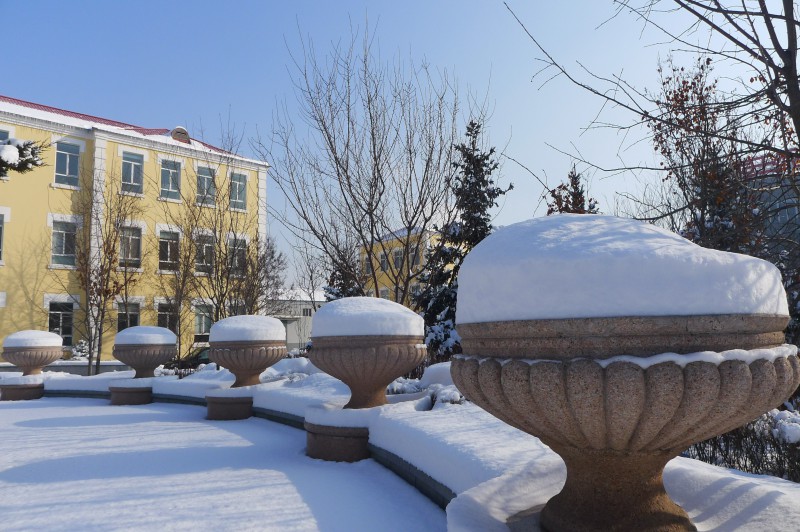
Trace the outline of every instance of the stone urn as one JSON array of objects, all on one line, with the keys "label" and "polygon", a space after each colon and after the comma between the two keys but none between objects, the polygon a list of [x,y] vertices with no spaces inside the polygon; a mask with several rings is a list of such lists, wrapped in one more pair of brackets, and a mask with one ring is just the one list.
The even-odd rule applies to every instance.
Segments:
[{"label": "stone urn", "polygon": [[421,317],[406,307],[388,300],[368,297],[352,297],[334,301],[323,306],[316,312],[312,324],[312,337],[313,345],[309,357],[314,365],[330,375],[344,382],[351,390],[351,398],[344,408],[369,408],[386,404],[386,387],[395,379],[410,371],[422,362],[426,354],[424,343],[424,323]]},{"label": "stone urn", "polygon": [[124,329],[116,335],[113,351],[113,357],[135,370],[135,378],[146,378],[153,377],[155,368],[170,361],[177,356],[177,337],[171,330],[162,327],[146,326],[135,326]]},{"label": "stone urn", "polygon": [[800,368],[796,347],[782,344],[789,313],[779,271],[770,264],[750,257],[700,248],[676,235],[643,223],[604,216],[563,215],[528,221],[501,229],[473,249],[461,267],[457,326],[464,354],[454,358],[451,369],[454,382],[467,398],[505,422],[541,439],[566,461],[567,483],[540,511],[540,524],[546,530],[695,530],[685,511],[672,501],[663,487],[663,466],[691,444],[738,427],[783,402],[800,383]]},{"label": "stone urn", "polygon": [[43,368],[61,358],[63,354],[62,339],[58,334],[36,330],[25,330],[8,335],[3,342],[3,358],[8,362],[20,368],[23,372],[23,376],[36,375],[40,374]]},{"label": "stone urn", "polygon": [[286,329],[279,319],[265,316],[245,315],[226,318],[212,325],[209,338],[210,347],[209,359],[232,372],[236,378],[232,388],[260,384],[259,375],[268,368],[286,356]]}]

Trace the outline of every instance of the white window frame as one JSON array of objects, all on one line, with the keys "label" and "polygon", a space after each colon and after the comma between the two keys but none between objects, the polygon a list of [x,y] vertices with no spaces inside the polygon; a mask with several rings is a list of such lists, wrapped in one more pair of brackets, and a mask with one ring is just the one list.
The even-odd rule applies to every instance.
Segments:
[{"label": "white window frame", "polygon": [[[146,160],[145,156],[140,152],[127,149],[121,151],[120,158],[121,156],[121,192],[125,194],[140,195],[144,195],[144,164]],[[131,167],[130,173],[131,181],[126,183],[125,178],[125,170],[127,164]],[[124,158],[133,156],[140,158],[138,161],[127,160]],[[137,166],[139,171],[139,182],[135,180]]]},{"label": "white window frame", "polygon": [[[236,211],[246,211],[247,207],[246,197],[247,195],[247,185],[248,177],[246,173],[238,172],[230,172],[229,181],[230,179],[229,205],[230,209]],[[238,178],[242,178],[243,182],[239,183]],[[236,182],[234,178],[237,178]]]},{"label": "white window frame", "polygon": [[[181,202],[181,174],[185,165],[183,161],[176,159],[159,157],[159,199],[168,201]],[[164,188],[164,171],[166,170],[171,173],[168,182],[168,188]],[[165,163],[175,164],[178,166],[177,170],[169,169],[165,169]],[[177,179],[173,181],[172,172],[177,172]],[[173,184],[177,183],[177,188],[173,190]]]},{"label": "white window frame", "polygon": [[[195,169],[197,179],[196,204],[202,206],[211,207],[216,205],[216,198],[217,194],[216,185],[216,169],[209,166],[196,166],[196,171]],[[210,175],[202,175],[201,171],[208,170]],[[201,179],[204,183],[204,184],[201,190]]]},{"label": "white window frame", "polygon": [[[125,224],[120,229],[119,268],[135,271],[142,271],[142,257],[144,232],[141,226],[134,224]],[[124,235],[124,230],[133,230],[138,231],[138,239],[139,243],[138,248],[138,257],[125,257],[123,253],[124,246],[123,241],[129,238]],[[139,264],[129,264],[133,260],[137,260]],[[128,244],[128,250],[130,253],[130,244]]]},{"label": "white window frame", "polygon": [[[80,181],[80,175],[81,155],[85,150],[85,143],[76,141],[70,138],[63,138],[56,141],[55,142],[54,184],[57,187],[63,187],[71,189],[79,189]],[[59,154],[63,154],[67,157],[66,164],[66,173],[62,174],[58,174],[59,158]],[[60,144],[77,147],[77,154],[65,151],[59,151]],[[70,163],[73,157],[77,157],[76,166],[76,171],[75,176],[69,173]],[[58,179],[61,175],[61,180]]]}]

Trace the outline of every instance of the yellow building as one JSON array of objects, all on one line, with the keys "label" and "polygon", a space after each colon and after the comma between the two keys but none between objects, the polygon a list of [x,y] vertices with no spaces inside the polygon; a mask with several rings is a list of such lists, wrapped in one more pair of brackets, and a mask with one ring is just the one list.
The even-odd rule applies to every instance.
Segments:
[{"label": "yellow building", "polygon": [[430,231],[423,231],[415,228],[390,233],[377,240],[371,251],[363,248],[360,252],[363,269],[366,279],[366,295],[395,301],[413,309],[412,296],[419,293],[421,286],[419,276],[424,265],[426,248],[434,243],[436,235]]},{"label": "yellow building", "polygon": [[[51,330],[60,333],[69,347],[86,337],[87,292],[81,284],[82,262],[113,258],[112,276],[117,288],[106,317],[108,327],[103,339],[102,358],[109,358],[115,332],[129,325],[161,325],[176,329],[181,322],[181,340],[186,346],[207,339],[214,302],[198,296],[176,305],[170,282],[178,276],[181,246],[191,242],[194,252],[191,266],[196,277],[208,276],[214,267],[215,248],[225,250],[233,269],[243,264],[245,246],[266,238],[266,175],[269,165],[233,154],[191,138],[184,128],[150,129],[0,96],[0,140],[12,138],[45,142],[44,165],[28,173],[0,176],[0,342],[12,332],[25,329]],[[110,227],[119,231],[113,241],[105,234]]]}]

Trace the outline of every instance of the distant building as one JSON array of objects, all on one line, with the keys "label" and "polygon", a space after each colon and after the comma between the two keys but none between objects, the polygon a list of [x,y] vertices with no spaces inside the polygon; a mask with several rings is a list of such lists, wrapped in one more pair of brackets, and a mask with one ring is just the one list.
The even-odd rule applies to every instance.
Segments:
[{"label": "distant building", "polygon": [[[10,333],[24,329],[40,329],[58,332],[68,347],[78,342],[86,334],[81,331],[86,301],[79,284],[75,245],[83,228],[91,225],[92,257],[101,252],[93,223],[75,210],[81,197],[105,198],[114,195],[132,197],[140,208],[141,218],[126,220],[120,229],[120,245],[112,252],[118,255],[116,272],[136,276],[137,282],[126,299],[114,303],[103,345],[103,358],[110,357],[114,333],[130,325],[159,325],[175,329],[179,319],[184,321],[182,343],[188,345],[206,340],[212,311],[208,301],[198,299],[176,308],[159,289],[158,280],[174,274],[177,251],[189,237],[198,247],[194,274],[200,279],[211,270],[213,245],[227,250],[232,265],[241,264],[245,244],[267,237],[266,192],[267,164],[232,154],[192,138],[184,128],[151,129],[11,98],[0,95],[0,139],[16,138],[46,143],[45,165],[23,175],[12,172],[0,177],[0,341]],[[190,207],[203,212],[229,212],[232,219],[241,221],[242,232],[218,234],[200,225],[187,234],[170,225],[164,212],[180,212]]]},{"label": "distant building", "polygon": [[360,254],[363,269],[366,279],[366,296],[378,297],[398,302],[410,308],[414,308],[412,297],[420,292],[421,286],[418,276],[424,266],[426,250],[437,238],[433,232],[412,228],[408,230],[402,229],[382,236],[376,243],[371,251],[362,247]]},{"label": "distant building", "polygon": [[304,349],[310,340],[312,321],[314,314],[325,302],[325,297],[323,291],[317,291],[313,294],[309,294],[303,290],[293,289],[284,291],[276,307],[283,309],[273,316],[280,319],[286,328],[287,340],[287,349],[291,351]]}]

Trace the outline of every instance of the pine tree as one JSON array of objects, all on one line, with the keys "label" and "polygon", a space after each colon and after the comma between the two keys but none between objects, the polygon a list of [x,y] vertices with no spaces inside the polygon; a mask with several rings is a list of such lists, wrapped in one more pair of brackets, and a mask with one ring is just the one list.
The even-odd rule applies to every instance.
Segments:
[{"label": "pine tree", "polygon": [[351,273],[360,271],[356,265],[358,260],[353,257],[346,257],[343,264],[336,264],[332,265],[329,276],[327,286],[323,287],[324,294],[328,302],[346,297],[363,296],[363,282],[356,277]]},{"label": "pine tree", "polygon": [[495,149],[483,150],[481,146],[481,123],[471,120],[467,127],[465,142],[455,145],[457,160],[453,163],[458,172],[453,187],[457,215],[454,221],[437,229],[439,239],[436,245],[427,252],[425,269],[420,277],[424,288],[414,302],[423,310],[426,327],[426,343],[429,349],[440,360],[447,360],[451,354],[460,352],[460,339],[454,328],[456,311],[458,286],[457,277],[464,258],[470,250],[493,231],[489,210],[497,205],[496,200],[514,186],[503,189],[496,186],[491,174],[500,166],[494,157]]},{"label": "pine tree", "polygon": [[547,216],[558,213],[589,214],[599,214],[597,201],[593,198],[588,198],[588,205],[581,176],[577,171],[574,164],[567,177],[567,182],[560,184],[556,187],[547,191],[544,196],[550,196],[550,200],[546,203],[548,207]]},{"label": "pine tree", "polygon": [[43,166],[44,162],[41,157],[43,151],[46,146],[42,143],[28,140],[21,140],[10,138],[0,142],[0,177],[7,176],[9,169],[19,173],[25,173],[30,171],[37,167]]}]

